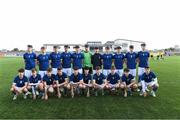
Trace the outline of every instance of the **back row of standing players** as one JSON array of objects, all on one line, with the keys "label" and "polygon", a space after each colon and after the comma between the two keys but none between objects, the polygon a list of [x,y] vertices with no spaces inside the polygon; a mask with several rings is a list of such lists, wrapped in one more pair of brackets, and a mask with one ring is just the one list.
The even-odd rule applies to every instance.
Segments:
[{"label": "back row of standing players", "polygon": [[95,52],[93,55],[89,50],[89,49],[88,45],[85,45],[85,50],[84,52],[80,52],[80,48],[81,47],[77,46],[74,47],[75,51],[76,52],[72,53],[68,51],[69,47],[68,45],[65,45],[64,48],[65,51],[61,53],[57,50],[60,49],[56,46],[54,46],[53,51],[52,53],[48,54],[45,47],[41,47],[41,54],[37,55],[33,52],[32,51],[32,46],[28,44],[28,52],[24,54],[23,59],[24,57],[25,65],[25,76],[30,77],[31,75],[31,70],[36,67],[36,63],[38,64],[39,68],[39,73],[43,79],[44,74],[45,75],[48,68],[51,67],[53,71],[52,72],[53,74],[57,74],[57,68],[61,66],[62,66],[63,70],[63,72],[67,74],[69,77],[72,73],[72,67],[77,67],[79,71],[79,73],[83,74],[83,69],[85,66],[90,68],[89,69],[91,74],[93,73],[94,75],[96,67],[98,66],[102,69],[102,73],[106,76],[110,73],[111,67],[114,64],[117,73],[121,76],[122,76],[123,72],[123,68],[124,62],[131,73],[135,78],[136,74],[136,66],[138,62],[138,72],[139,80],[141,79],[141,75],[145,72],[145,67],[150,65],[148,61],[149,57],[149,53],[145,48],[146,44],[141,44],[142,49],[143,50],[137,53],[133,51],[134,47],[133,45],[129,45],[129,52],[125,53],[127,54],[121,53],[121,47],[116,47],[116,51],[114,54],[110,53],[110,48],[107,46],[105,49],[105,53],[100,55],[99,51],[99,47],[95,47]]},{"label": "back row of standing players", "polygon": [[[137,53],[133,51],[135,46],[131,45],[129,46],[129,50],[130,51],[125,54],[121,52],[121,48],[120,46],[115,48],[116,52],[114,54],[110,53],[110,49],[109,46],[105,47],[105,51],[104,55],[99,53],[99,48],[95,46],[94,53],[93,55],[89,50],[89,46],[85,44],[85,49],[82,53],[79,46],[74,46],[75,52],[72,53],[68,51],[69,47],[68,45],[64,45],[64,52],[60,53],[59,50],[58,46],[54,46],[53,48],[53,52],[49,54],[47,52],[46,54],[46,49],[45,47],[41,47],[41,52],[42,53],[37,56],[32,50],[33,49],[32,45],[28,45],[28,47],[27,51],[23,56],[25,63],[25,75],[28,79],[30,78],[32,74],[32,69],[36,68],[36,63],[39,67],[39,73],[42,81],[47,73],[49,68],[52,68],[52,74],[56,75],[58,72],[58,68],[69,77],[73,76],[75,71],[76,70],[80,74],[84,73],[84,69],[89,69],[90,74],[93,74],[93,79],[95,78],[94,75],[97,71],[101,71],[102,73],[101,74],[106,78],[104,79],[108,79],[109,76],[113,77],[115,77],[110,75],[115,71],[121,80],[124,78],[128,84],[130,79],[135,79],[136,77],[136,66],[138,63],[138,78],[139,86],[143,86],[143,89],[141,89],[142,94],[143,93],[147,93],[144,91],[148,91],[147,85],[148,86],[149,84],[151,88],[152,86],[152,95],[155,96],[155,92],[158,86],[157,81],[157,79],[154,73],[149,70],[149,52],[145,49],[146,45],[145,44],[141,44],[142,49],[143,50]],[[123,68],[125,62],[127,68],[123,72]],[[156,83],[155,89],[153,92],[153,87]],[[145,72],[146,68],[149,72]],[[123,74],[124,72],[129,73],[127,74]],[[156,82],[153,81],[155,80]]]}]

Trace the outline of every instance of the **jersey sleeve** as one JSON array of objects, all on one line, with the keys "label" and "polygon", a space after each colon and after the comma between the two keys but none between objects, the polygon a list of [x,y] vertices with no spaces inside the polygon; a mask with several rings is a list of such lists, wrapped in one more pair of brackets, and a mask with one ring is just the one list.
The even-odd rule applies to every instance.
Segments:
[{"label": "jersey sleeve", "polygon": [[155,78],[156,78],[156,76],[152,71],[152,77]]},{"label": "jersey sleeve", "polygon": [[125,82],[126,81],[125,76],[122,76],[122,82]]},{"label": "jersey sleeve", "polygon": [[83,78],[82,74],[79,74],[79,80],[82,80]]},{"label": "jersey sleeve", "polygon": [[37,56],[34,52],[34,59],[37,59]]},{"label": "jersey sleeve", "polygon": [[17,77],[15,77],[13,81],[13,83],[17,83]]},{"label": "jersey sleeve", "polygon": [[45,75],[43,78],[44,83],[45,82],[47,81],[47,77]]}]

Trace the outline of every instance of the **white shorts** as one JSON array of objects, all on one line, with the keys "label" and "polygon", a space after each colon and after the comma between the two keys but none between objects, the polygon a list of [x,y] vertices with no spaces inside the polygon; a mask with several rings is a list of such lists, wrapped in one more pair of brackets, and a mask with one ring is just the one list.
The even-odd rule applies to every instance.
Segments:
[{"label": "white shorts", "polygon": [[158,81],[156,80],[154,81],[148,82],[148,83],[144,81],[141,81],[142,89],[143,92],[145,92],[145,91],[148,86],[152,87],[154,85],[159,86]]},{"label": "white shorts", "polygon": [[135,78],[136,76],[136,69],[128,69],[130,70],[130,74],[134,76]]},{"label": "white shorts", "polygon": [[[96,72],[96,70],[93,70],[93,76]],[[101,72],[102,74],[102,70],[100,70]]]},{"label": "white shorts", "polygon": [[15,89],[18,91],[23,87],[17,87],[16,85]]},{"label": "white shorts", "polygon": [[71,76],[72,72],[72,69],[70,68],[63,68],[63,72],[67,74],[69,76]]},{"label": "white shorts", "polygon": [[106,86],[104,84],[98,85],[100,84],[95,85],[100,89],[102,89]]},{"label": "white shorts", "polygon": [[109,89],[116,88],[117,84],[109,84],[107,85],[111,88]]},{"label": "white shorts", "polygon": [[123,74],[123,69],[116,69],[116,74],[117,72],[120,76],[121,78]]},{"label": "white shorts", "polygon": [[32,71],[30,70],[25,70],[25,76],[29,79],[32,74]]},{"label": "white shorts", "polygon": [[145,72],[145,68],[139,67],[138,68],[138,76],[140,76]]},{"label": "white shorts", "polygon": [[39,71],[40,76],[41,74],[41,80],[47,72],[48,71]]},{"label": "white shorts", "polygon": [[103,69],[103,73],[106,77],[107,76],[111,73],[111,70],[109,69]]},{"label": "white shorts", "polygon": [[52,68],[52,74],[56,75],[57,73],[57,68]]}]

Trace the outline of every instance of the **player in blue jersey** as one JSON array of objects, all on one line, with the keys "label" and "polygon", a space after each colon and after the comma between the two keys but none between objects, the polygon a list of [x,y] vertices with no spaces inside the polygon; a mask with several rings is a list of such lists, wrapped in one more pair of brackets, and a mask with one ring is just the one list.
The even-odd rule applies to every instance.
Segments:
[{"label": "player in blue jersey", "polygon": [[125,54],[127,68],[130,70],[130,74],[132,74],[135,78],[136,76],[136,69],[137,57],[138,57],[137,53],[134,52],[133,49],[134,51],[134,46],[132,45],[129,46],[130,51],[126,53],[126,56]]},{"label": "player in blue jersey", "polygon": [[72,72],[71,66],[72,60],[71,62],[72,55],[68,50],[70,47],[67,45],[64,46],[65,51],[62,53],[61,54],[62,62],[63,72],[67,74],[69,76],[71,76]]},{"label": "player in blue jersey", "polygon": [[103,70],[103,74],[106,76],[110,73],[111,69],[113,56],[110,52],[109,50],[111,49],[107,46],[105,48],[105,52],[102,56]]},{"label": "player in blue jersey", "polygon": [[138,60],[139,64],[138,67],[139,65],[138,70],[139,82],[140,82],[142,74],[145,72],[145,67],[148,66],[149,66],[149,59],[150,55],[149,52],[144,48],[146,48],[146,44],[144,43],[142,44],[141,45],[142,51],[138,52]]},{"label": "player in blue jersey", "polygon": [[53,51],[50,55],[50,61],[52,69],[52,74],[56,75],[57,73],[57,68],[61,66],[61,55],[58,51],[59,47],[57,46],[53,46]]},{"label": "player in blue jersey", "polygon": [[132,95],[132,90],[136,90],[138,86],[137,86],[135,78],[132,74],[131,76],[129,69],[125,68],[124,71],[124,75],[123,73],[122,80],[121,89],[123,89],[124,93],[124,97],[127,97],[128,93],[130,95]]},{"label": "player in blue jersey", "polygon": [[104,74],[100,72],[102,71],[101,70],[99,66],[97,67],[96,68],[96,72],[93,76],[93,84],[95,95],[96,96],[98,96],[98,90],[101,90],[103,96],[104,94],[104,89],[106,85],[106,78]]},{"label": "player in blue jersey", "polygon": [[24,74],[24,69],[19,69],[18,71],[18,75],[15,77],[10,91],[14,94],[13,99],[14,100],[16,100],[18,95],[22,93],[24,94],[24,99],[26,99],[28,94],[27,86],[28,80],[28,79]]},{"label": "player in blue jersey", "polygon": [[85,90],[86,94],[87,92],[86,96],[89,97],[90,95],[90,88],[92,87],[91,80],[92,82],[92,77],[90,73],[89,72],[89,68],[90,67],[86,66],[84,68],[83,78],[82,89]]},{"label": "player in blue jersey", "polygon": [[43,83],[41,82],[41,78],[40,74],[37,74],[37,70],[35,69],[36,68],[32,69],[32,74],[30,78],[29,77],[28,86],[28,90],[31,91],[32,91],[33,97],[33,99],[36,99],[36,96],[39,95],[39,90],[42,94],[44,88],[43,87]]},{"label": "player in blue jersey", "polygon": [[33,47],[32,45],[28,45],[27,47],[27,51],[23,56],[25,64],[25,75],[28,79],[30,77],[32,73],[31,74],[31,69],[35,68],[36,64],[36,54],[32,51]]},{"label": "player in blue jersey", "polygon": [[83,70],[82,72],[83,61],[84,57],[83,53],[81,53],[79,48],[80,48],[78,45],[74,47],[75,51],[72,55],[73,65],[73,67],[77,67],[79,71],[80,74],[82,74]]},{"label": "player in blue jersey", "polygon": [[149,88],[151,89],[151,92],[150,92],[153,97],[156,97],[155,91],[156,92],[159,86],[157,78],[155,74],[150,69],[150,67],[146,66],[145,69],[145,74],[144,72],[141,78],[142,89],[144,97],[146,97],[147,93],[146,89]]},{"label": "player in blue jersey", "polygon": [[41,54],[38,55],[37,60],[39,67],[39,73],[41,76],[42,79],[43,77],[46,73],[48,68],[49,68],[49,62],[50,58],[49,54],[46,53],[46,48],[45,47],[41,47]]},{"label": "player in blue jersey", "polygon": [[123,71],[123,67],[125,56],[122,52],[121,54],[121,47],[119,46],[117,47],[116,48],[116,52],[113,56],[114,61],[113,59],[113,61],[116,68],[116,72],[121,76],[119,77],[122,77]]},{"label": "player in blue jersey", "polygon": [[70,89],[70,85],[68,83],[68,76],[66,75],[67,74],[62,71],[63,68],[61,67],[59,67],[57,73],[55,77],[56,84],[54,85],[55,89],[56,87],[57,93],[58,98],[61,98],[63,92],[64,93],[66,94],[67,89]]},{"label": "player in blue jersey", "polygon": [[74,98],[75,91],[77,94],[80,94],[80,89],[82,89],[82,87],[83,79],[82,74],[79,73],[79,71],[78,67],[74,67],[74,69],[73,67],[74,71],[72,75],[71,74],[70,79],[71,93],[71,97]]},{"label": "player in blue jersey", "polygon": [[52,68],[48,68],[46,73],[43,77],[44,89],[44,94],[43,99],[48,100],[48,93],[53,93],[54,91],[54,85],[53,87],[55,80],[55,76],[56,75],[52,74]]},{"label": "player in blue jersey", "polygon": [[107,81],[107,83],[105,87],[107,89],[111,91],[116,91],[117,93],[117,91],[120,87],[120,77],[118,73],[117,74],[116,69],[113,65],[111,68],[111,72],[112,73],[108,74],[107,79],[106,83]]}]

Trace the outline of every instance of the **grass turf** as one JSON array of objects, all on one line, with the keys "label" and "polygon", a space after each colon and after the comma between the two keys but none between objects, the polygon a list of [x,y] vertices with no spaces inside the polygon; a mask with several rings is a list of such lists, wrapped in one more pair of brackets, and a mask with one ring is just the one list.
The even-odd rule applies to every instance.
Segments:
[{"label": "grass turf", "polygon": [[151,61],[150,64],[153,71],[157,74],[160,85],[160,88],[157,93],[157,98],[150,97],[150,96],[146,98],[140,97],[136,94],[133,96],[125,98],[118,96],[101,96],[95,97],[93,96],[89,98],[83,97],[75,97],[74,99],[68,98],[64,98],[58,99],[54,97],[51,98],[47,101],[41,100],[39,99],[34,101],[30,99],[25,100],[20,96],[16,101],[12,101],[12,96],[9,90],[11,86],[12,81],[14,77],[17,73],[17,69],[24,66],[22,58],[0,58],[0,113],[0,118],[12,118],[10,119],[21,118],[23,119],[28,118],[126,118],[124,119],[130,118],[134,118],[138,119],[143,118],[180,118],[180,86],[179,88],[180,82],[180,57],[174,56],[172,57],[166,57],[164,61]]}]

